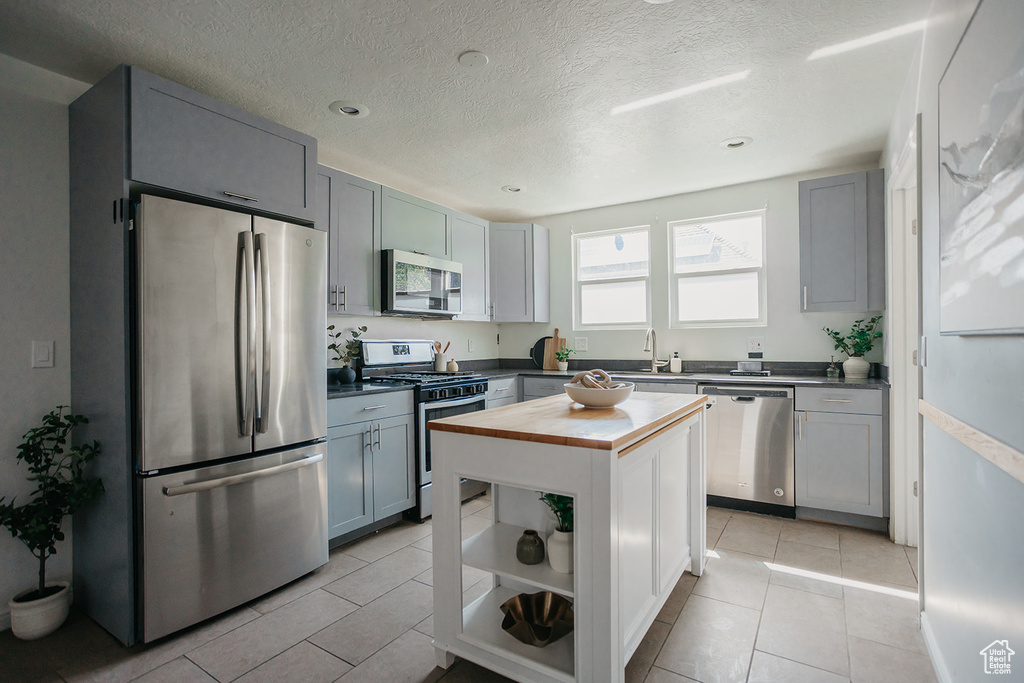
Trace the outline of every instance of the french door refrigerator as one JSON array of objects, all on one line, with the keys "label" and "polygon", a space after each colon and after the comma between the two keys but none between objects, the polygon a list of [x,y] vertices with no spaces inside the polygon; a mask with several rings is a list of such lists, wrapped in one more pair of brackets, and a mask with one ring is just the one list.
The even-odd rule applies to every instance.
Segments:
[{"label": "french door refrigerator", "polygon": [[326,310],[322,295],[326,274],[326,233],[277,220],[142,194],[133,228],[135,235],[134,478],[135,482],[137,618],[142,639],[148,642],[236,606],[284,584],[327,562],[325,347]]}]

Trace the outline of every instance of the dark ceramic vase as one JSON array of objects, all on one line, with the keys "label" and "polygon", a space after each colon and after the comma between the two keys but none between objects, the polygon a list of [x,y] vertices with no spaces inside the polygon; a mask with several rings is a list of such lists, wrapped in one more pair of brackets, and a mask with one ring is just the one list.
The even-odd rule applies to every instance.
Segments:
[{"label": "dark ceramic vase", "polygon": [[516,557],[522,563],[528,565],[532,565],[541,563],[545,556],[543,541],[535,530],[526,529],[518,541],[516,549]]}]

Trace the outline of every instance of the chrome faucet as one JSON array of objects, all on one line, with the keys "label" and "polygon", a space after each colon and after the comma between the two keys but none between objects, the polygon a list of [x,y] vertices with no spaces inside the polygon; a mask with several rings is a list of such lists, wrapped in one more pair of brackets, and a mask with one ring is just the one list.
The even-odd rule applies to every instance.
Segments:
[{"label": "chrome faucet", "polygon": [[653,327],[648,327],[643,352],[651,352],[651,373],[658,373],[658,368],[669,364],[668,360],[661,361],[657,359],[657,347],[656,334]]}]

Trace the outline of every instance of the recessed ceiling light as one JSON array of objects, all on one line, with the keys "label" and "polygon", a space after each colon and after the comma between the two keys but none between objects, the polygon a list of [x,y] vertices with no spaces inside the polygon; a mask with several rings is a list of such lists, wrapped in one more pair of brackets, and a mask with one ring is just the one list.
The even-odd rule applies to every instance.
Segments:
[{"label": "recessed ceiling light", "polygon": [[328,107],[330,111],[348,118],[362,118],[367,116],[369,112],[366,107],[351,102],[339,100],[331,103]]},{"label": "recessed ceiling light", "polygon": [[522,188],[512,185],[506,185],[501,187],[501,190],[508,193],[517,193],[521,192]]},{"label": "recessed ceiling light", "polygon": [[487,65],[489,61],[488,55],[478,51],[470,50],[460,54],[458,58],[459,63],[465,67],[474,69],[483,67]]},{"label": "recessed ceiling light", "polygon": [[724,140],[719,143],[720,147],[727,149],[737,149],[748,146],[753,142],[752,138],[743,136],[738,136],[736,137],[732,137]]}]

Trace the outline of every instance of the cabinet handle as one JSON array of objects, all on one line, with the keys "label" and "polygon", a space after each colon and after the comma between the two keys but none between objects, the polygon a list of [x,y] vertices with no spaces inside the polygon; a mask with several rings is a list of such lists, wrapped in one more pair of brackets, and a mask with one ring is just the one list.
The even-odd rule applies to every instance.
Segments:
[{"label": "cabinet handle", "polygon": [[341,306],[343,311],[347,311],[347,284],[341,288]]},{"label": "cabinet handle", "polygon": [[803,310],[806,311],[807,309],[807,286],[803,286]]},{"label": "cabinet handle", "polygon": [[798,414],[798,440],[802,440],[802,424],[806,416],[806,412],[804,412],[802,417]]},{"label": "cabinet handle", "polygon": [[367,411],[372,410],[384,408],[387,406],[383,404],[382,405],[368,406],[363,408],[363,411]]},{"label": "cabinet handle", "polygon": [[376,440],[373,445],[378,451],[381,446],[381,427],[379,422],[375,427],[376,435]]},{"label": "cabinet handle", "polygon": [[367,439],[364,445],[364,449],[369,448],[372,453],[373,448],[372,435],[372,427],[365,432]]},{"label": "cabinet handle", "polygon": [[505,387],[503,388],[499,388],[495,389],[494,393],[497,394],[502,393],[506,393],[510,391],[510,387]]},{"label": "cabinet handle", "polygon": [[339,286],[335,284],[334,289],[334,307],[337,312],[339,309],[339,303],[340,299],[339,292]]},{"label": "cabinet handle", "polygon": [[258,198],[253,197],[241,194],[228,191],[223,191],[223,194],[230,197],[242,199],[248,201],[259,202]]},{"label": "cabinet handle", "polygon": [[489,318],[493,321],[495,316],[494,312],[495,307],[493,302],[491,302],[489,306]]},{"label": "cabinet handle", "polygon": [[820,399],[822,402],[837,403],[853,403],[853,399],[843,399],[825,398]]}]

